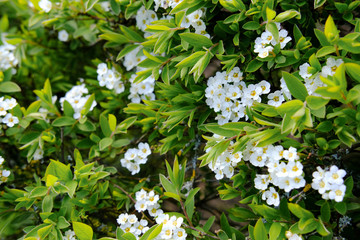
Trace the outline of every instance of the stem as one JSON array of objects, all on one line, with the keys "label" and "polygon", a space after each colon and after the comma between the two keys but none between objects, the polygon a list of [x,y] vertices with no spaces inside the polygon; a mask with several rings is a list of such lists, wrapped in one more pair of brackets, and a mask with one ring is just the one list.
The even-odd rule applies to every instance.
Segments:
[{"label": "stem", "polygon": [[201,236],[205,236],[215,239],[220,239],[219,237],[210,235],[202,231],[191,226],[185,225],[183,226],[186,228],[188,228],[196,231],[200,233]]},{"label": "stem", "polygon": [[339,50],[337,45],[334,45],[336,51],[336,55],[339,56],[340,56]]},{"label": "stem", "polygon": [[114,184],[114,187],[118,188],[120,190],[124,193],[131,199],[134,204],[136,203],[136,202],[131,195],[120,186],[116,184]]},{"label": "stem", "polygon": [[186,218],[191,227],[193,227],[193,225],[186,211],[185,207],[181,198],[180,196],[180,204]]}]

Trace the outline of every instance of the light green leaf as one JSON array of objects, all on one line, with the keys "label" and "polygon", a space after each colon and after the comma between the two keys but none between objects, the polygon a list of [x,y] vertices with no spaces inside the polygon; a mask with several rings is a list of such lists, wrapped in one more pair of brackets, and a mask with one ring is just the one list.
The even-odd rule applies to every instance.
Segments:
[{"label": "light green leaf", "polygon": [[254,234],[255,240],[268,240],[267,230],[266,229],[262,221],[262,218],[259,218],[254,228]]},{"label": "light green leaf", "polygon": [[70,126],[76,123],[77,121],[77,120],[71,117],[63,116],[65,117],[59,117],[54,120],[52,124],[53,126],[57,127]]},{"label": "light green leaf", "polygon": [[21,90],[21,89],[16,83],[7,81],[8,82],[0,82],[0,92],[8,93],[15,92],[20,92]]},{"label": "light green leaf", "polygon": [[212,41],[208,38],[202,35],[194,33],[182,33],[178,35],[180,35],[181,39],[189,43],[190,45],[201,48],[204,47],[208,48],[212,46],[213,45]]},{"label": "light green leaf", "polygon": [[303,101],[305,101],[306,97],[307,95],[308,97],[308,93],[305,86],[304,85],[298,78],[291,74],[283,71],[282,74],[283,77],[290,92],[294,97]]},{"label": "light green leaf", "polygon": [[86,12],[90,11],[99,0],[88,0],[86,3]]},{"label": "light green leaf", "polygon": [[93,236],[93,231],[91,227],[83,223],[79,222],[73,222],[73,229],[76,235],[79,240],[92,240]]},{"label": "light green leaf", "polygon": [[99,143],[99,147],[100,151],[102,151],[106,148],[110,146],[113,142],[113,139],[108,137],[101,139],[101,141]]},{"label": "light green leaf", "polygon": [[302,18],[301,17],[301,15],[298,11],[294,10],[288,10],[279,14],[275,17],[274,21],[277,22],[281,23],[291,19],[295,17],[298,19]]}]

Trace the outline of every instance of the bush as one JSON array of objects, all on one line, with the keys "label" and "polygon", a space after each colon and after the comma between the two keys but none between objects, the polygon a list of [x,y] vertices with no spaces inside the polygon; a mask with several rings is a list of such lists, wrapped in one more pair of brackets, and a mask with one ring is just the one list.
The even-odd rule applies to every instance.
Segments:
[{"label": "bush", "polygon": [[332,1],[218,0],[57,0],[1,0],[0,5],[0,188],[0,235],[2,239],[120,239],[124,240],[177,239],[311,239],[355,239],[359,231],[359,181],[358,153],[360,130],[360,38],[359,1],[336,2]]}]

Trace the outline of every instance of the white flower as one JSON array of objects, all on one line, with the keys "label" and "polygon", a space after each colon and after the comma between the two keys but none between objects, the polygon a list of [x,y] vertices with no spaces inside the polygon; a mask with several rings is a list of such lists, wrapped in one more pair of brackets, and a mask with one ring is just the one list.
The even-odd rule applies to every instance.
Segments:
[{"label": "white flower", "polygon": [[343,185],[339,185],[335,184],[336,185],[332,185],[329,194],[329,199],[334,200],[337,202],[339,202],[343,201],[343,198],[345,194],[346,190],[346,186],[342,184]]},{"label": "white flower", "polygon": [[129,160],[132,160],[136,158],[139,152],[139,150],[134,148],[131,148],[130,150],[129,148],[125,154],[125,158]]},{"label": "white flower", "polygon": [[269,100],[268,102],[268,106],[269,105],[276,107],[280,106],[285,99],[284,98],[281,92],[282,91],[277,90],[273,93],[271,93],[267,96]]},{"label": "white flower", "polygon": [[139,212],[145,211],[147,208],[147,201],[145,200],[139,200],[141,201],[137,201],[135,204],[135,209]]},{"label": "white flower", "polygon": [[269,53],[273,51],[274,48],[271,46],[267,46],[267,47],[260,49],[258,56],[261,58],[265,58],[269,56]]},{"label": "white flower", "polygon": [[2,170],[2,175],[1,173],[2,177],[4,177],[6,178],[10,176],[11,172],[8,170]]},{"label": "white flower", "polygon": [[129,218],[127,219],[130,224],[133,224],[137,222],[138,220],[139,219],[135,216],[137,215],[131,214],[127,217]]},{"label": "white flower", "polygon": [[289,161],[287,165],[288,167],[289,177],[295,177],[300,176],[303,172],[303,165],[298,161],[290,161],[290,163]]},{"label": "white flower", "polygon": [[120,214],[117,220],[117,223],[120,225],[125,224],[127,221],[129,217],[130,216],[126,213],[121,213],[123,214]]},{"label": "white flower", "polygon": [[0,166],[3,164],[4,160],[4,159],[1,155],[0,157]]},{"label": "white flower", "polygon": [[291,147],[287,150],[284,150],[283,157],[289,161],[293,161],[299,159],[299,157],[297,153],[297,149],[293,147]]},{"label": "white flower", "polygon": [[10,99],[5,99],[4,101],[5,105],[5,109],[8,110],[10,110],[14,108],[17,104],[17,103],[16,99],[12,98]]},{"label": "white flower", "polygon": [[308,72],[308,70],[310,66],[308,63],[305,63],[299,66],[299,68],[300,71],[299,72],[300,75],[303,79],[307,79],[311,77],[312,75],[312,74]]},{"label": "white flower", "polygon": [[279,195],[273,187],[270,187],[270,190],[264,192],[262,197],[264,201],[266,199],[267,204],[270,205],[278,206],[280,203],[280,199]]},{"label": "white flower", "polygon": [[330,171],[329,171],[325,173],[325,177],[329,183],[334,184],[338,184],[338,185],[343,183],[344,182],[343,178],[346,174],[346,171],[342,169],[338,169],[338,167],[334,165],[335,166],[331,166]]},{"label": "white flower", "polygon": [[48,0],[40,0],[38,4],[39,4],[39,6],[43,11],[47,13],[50,12],[50,11],[52,7],[52,3]]},{"label": "white flower", "polygon": [[187,234],[184,229],[180,228],[177,228],[174,232],[173,236],[174,240],[185,240],[187,236]]},{"label": "white flower", "polygon": [[14,125],[19,123],[19,119],[15,116],[14,117],[11,113],[7,113],[3,119],[2,118],[2,122],[8,126],[9,127],[13,127]]},{"label": "white flower", "polygon": [[147,200],[148,205],[153,205],[158,202],[159,198],[159,197],[157,194],[156,196],[154,191],[150,191],[148,195]]},{"label": "white flower", "polygon": [[267,175],[261,175],[257,174],[255,180],[254,178],[255,188],[261,190],[266,190],[268,186],[269,182],[269,176]]},{"label": "white flower", "polygon": [[63,42],[64,42],[68,41],[69,35],[66,30],[62,30],[58,32],[58,39]]},{"label": "white flower", "polygon": [[33,156],[33,160],[39,160],[43,158],[44,151],[40,148],[37,148]]},{"label": "white flower", "polygon": [[99,65],[98,63],[97,69],[97,73],[100,75],[105,75],[107,73],[108,69],[106,63],[100,63]]},{"label": "white flower", "polygon": [[65,232],[65,237],[64,235],[62,239],[65,240],[76,240],[75,233],[74,231],[70,230],[69,230]]},{"label": "white flower", "polygon": [[328,75],[333,76],[335,73],[337,69],[343,62],[343,61],[344,60],[340,59],[335,60],[337,59],[330,57],[327,59],[326,66],[323,67],[321,73],[323,77],[327,77]]}]

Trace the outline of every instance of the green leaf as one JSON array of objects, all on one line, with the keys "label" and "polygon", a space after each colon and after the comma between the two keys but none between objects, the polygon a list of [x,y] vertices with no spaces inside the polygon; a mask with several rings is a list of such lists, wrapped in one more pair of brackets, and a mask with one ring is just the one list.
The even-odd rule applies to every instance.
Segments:
[{"label": "green leaf", "polygon": [[92,94],[88,99],[85,104],[82,110],[81,111],[81,115],[84,116],[88,113],[91,107],[92,106],[95,99],[95,94]]},{"label": "green leaf", "polygon": [[339,202],[335,204],[334,207],[337,212],[343,215],[345,215],[347,211],[347,207],[345,202]]},{"label": "green leaf", "polygon": [[208,38],[202,35],[194,33],[182,33],[178,35],[180,35],[181,39],[187,42],[191,45],[195,47],[201,48],[204,47],[208,48],[212,46],[213,45],[212,41]]},{"label": "green leaf", "polygon": [[330,43],[336,42],[339,38],[339,31],[338,31],[336,26],[331,15],[329,15],[325,23],[325,26],[324,33],[327,39]]},{"label": "green leaf", "polygon": [[274,39],[278,44],[279,40],[279,31],[275,23],[276,22],[268,22],[266,25],[266,30],[267,30],[273,35]]},{"label": "green leaf", "polygon": [[276,12],[268,7],[266,7],[266,17],[268,22],[269,22],[275,18],[276,14]]},{"label": "green leaf", "polygon": [[269,232],[270,240],[277,240],[279,237],[282,230],[282,227],[280,223],[274,222],[271,226]]},{"label": "green leaf", "polygon": [[321,7],[326,1],[327,0],[314,0],[314,9]]},{"label": "green leaf", "polygon": [[301,219],[302,218],[314,218],[314,215],[309,211],[301,207],[297,204],[292,203],[288,203],[289,210],[296,216]]},{"label": "green leaf", "polygon": [[53,229],[53,225],[50,224],[50,225],[40,228],[37,232],[39,237],[40,237],[41,240],[46,238],[52,230]]},{"label": "green leaf", "polygon": [[317,29],[314,29],[314,32],[319,41],[322,46],[329,46],[331,45],[327,39],[324,33],[321,31]]},{"label": "green leaf", "polygon": [[196,194],[200,189],[198,186],[197,188],[193,189],[192,188],[188,195],[185,202],[185,205],[187,205],[191,199],[193,199]]},{"label": "green leaf", "polygon": [[193,66],[207,53],[204,51],[198,51],[196,52],[195,52],[189,56],[185,58],[176,65],[174,66],[177,68],[181,68]]},{"label": "green leaf", "polygon": [[301,17],[301,15],[298,11],[294,10],[288,10],[286,11],[281,13],[277,15],[275,19],[273,20],[276,22],[277,22],[281,23],[291,19],[295,17],[298,19],[302,18]]},{"label": "green leaf", "polygon": [[264,63],[256,59],[253,59],[247,66],[245,70],[247,72],[254,72],[260,68],[263,64]]},{"label": "green leaf", "polygon": [[172,198],[180,202],[181,201],[181,197],[177,194],[172,192],[165,192],[164,195],[168,197]]},{"label": "green leaf", "polygon": [[242,27],[243,29],[248,30],[256,30],[260,28],[262,26],[257,22],[253,21],[249,21],[245,23]]},{"label": "green leaf", "polygon": [[31,192],[30,191],[29,198],[34,198],[41,197],[47,194],[48,190],[48,188],[44,186],[37,186],[39,187],[35,187]]},{"label": "green leaf", "polygon": [[111,129],[110,128],[109,122],[106,117],[102,114],[101,116],[100,114],[100,125],[102,132],[106,137],[110,137],[112,133]]},{"label": "green leaf", "polygon": [[99,0],[88,0],[86,3],[85,7],[86,6],[85,12],[86,10],[86,12],[90,11]]},{"label": "green leaf", "polygon": [[311,109],[315,110],[319,109],[324,106],[329,102],[329,99],[325,99],[321,97],[310,95],[312,96],[307,96],[306,99],[307,106]]},{"label": "green leaf", "polygon": [[111,131],[115,131],[116,127],[117,121],[116,117],[112,114],[109,114],[108,117],[109,117],[108,122],[109,120],[109,126]]},{"label": "green leaf", "polygon": [[323,47],[317,51],[316,56],[316,57],[320,58],[318,57],[322,57],[330,54],[335,52],[336,50],[334,46],[325,46]]},{"label": "green leaf", "polygon": [[7,81],[8,82],[0,82],[0,92],[8,93],[15,92],[20,92],[21,90],[21,89],[16,83]]},{"label": "green leaf", "polygon": [[162,185],[167,192],[169,192],[177,194],[177,190],[173,184],[174,183],[172,183],[162,174],[158,175],[160,176],[160,181]]},{"label": "green leaf", "polygon": [[160,233],[162,229],[163,225],[162,222],[161,224],[152,226],[147,232],[142,235],[142,237],[138,240],[151,240],[157,237]]},{"label": "green leaf", "polygon": [[345,63],[345,68],[348,75],[350,75],[350,77],[360,83],[360,65],[356,63]]},{"label": "green leaf", "polygon": [[303,101],[305,101],[305,100],[308,95],[308,93],[305,86],[304,85],[298,78],[291,74],[283,71],[282,74],[283,77],[289,90],[293,97],[294,97]]},{"label": "green leaf", "polygon": [[70,126],[76,123],[77,121],[77,120],[71,117],[63,116],[65,117],[59,117],[55,119],[52,123],[53,126],[58,127]]},{"label": "green leaf", "polygon": [[79,222],[73,222],[73,229],[75,233],[75,234],[79,240],[92,240],[93,236],[93,231],[91,227],[83,223]]},{"label": "green leaf", "polygon": [[324,220],[322,221],[329,222],[331,215],[331,211],[329,203],[326,200],[323,205],[321,207],[321,218]]},{"label": "green leaf", "polygon": [[316,229],[319,234],[323,236],[327,236],[331,233],[330,232],[325,226],[320,216],[318,224]]},{"label": "green leaf", "polygon": [[50,195],[46,195],[43,200],[42,203],[42,212],[51,212],[53,208],[53,199]]},{"label": "green leaf", "polygon": [[113,142],[113,139],[108,137],[101,139],[101,141],[99,143],[99,147],[100,151],[102,151],[106,148],[110,146]]},{"label": "green leaf", "polygon": [[112,10],[115,14],[116,15],[118,15],[120,12],[121,11],[119,3],[115,0],[110,0],[110,6]]},{"label": "green leaf", "polygon": [[267,230],[266,229],[263,223],[262,218],[259,218],[254,228],[254,234],[255,240],[268,240]]}]

